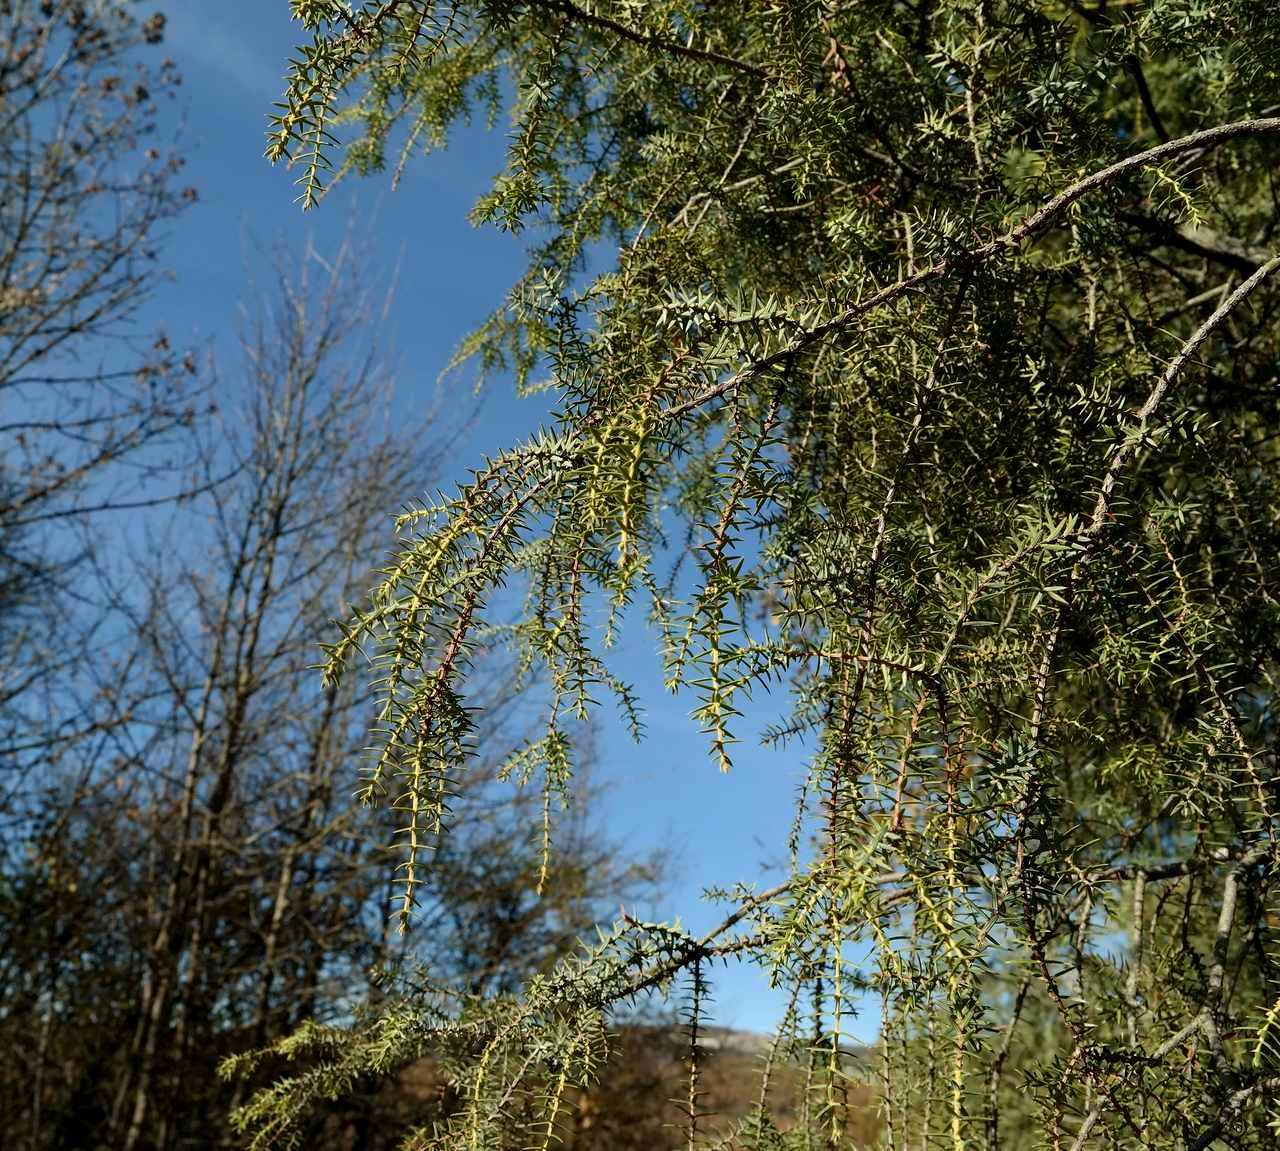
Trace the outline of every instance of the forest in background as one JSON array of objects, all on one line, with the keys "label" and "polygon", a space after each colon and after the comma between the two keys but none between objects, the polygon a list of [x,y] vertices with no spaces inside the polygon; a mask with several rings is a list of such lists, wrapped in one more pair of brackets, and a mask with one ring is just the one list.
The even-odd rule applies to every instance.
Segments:
[{"label": "forest in background", "polygon": [[[358,681],[326,690],[314,668],[331,624],[368,585],[402,494],[435,483],[461,417],[426,411],[415,425],[390,416],[396,374],[380,345],[379,319],[388,301],[372,289],[356,231],[339,251],[276,251],[274,280],[244,296],[238,356],[226,362],[138,321],[150,297],[176,289],[166,277],[166,225],[197,199],[171,146],[178,70],[164,54],[162,13],[134,18],[131,4],[21,1],[0,4],[0,661],[0,1143],[16,1149],[166,1149],[239,1145],[227,1119],[250,1085],[217,1078],[220,1059],[285,1035],[305,1021],[349,1019],[382,993],[378,972],[418,970],[473,995],[507,991],[563,954],[595,921],[656,890],[657,861],[624,858],[601,831],[593,790],[584,788],[558,840],[571,859],[538,894],[541,840],[529,827],[541,797],[494,781],[493,768],[521,735],[521,691],[512,668],[495,659],[485,666],[490,716],[467,793],[453,805],[459,833],[433,857],[433,887],[413,935],[401,938],[390,923],[386,849],[396,817],[352,803],[372,716]],[[348,1148],[387,1147],[434,1097],[371,1127],[379,1101],[374,1092],[336,1115]]]}]

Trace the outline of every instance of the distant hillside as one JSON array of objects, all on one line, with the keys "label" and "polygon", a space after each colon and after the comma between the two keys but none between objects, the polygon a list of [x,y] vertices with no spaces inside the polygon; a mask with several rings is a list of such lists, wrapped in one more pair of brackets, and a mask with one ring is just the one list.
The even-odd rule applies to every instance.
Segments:
[{"label": "distant hillside", "polygon": [[[689,1038],[681,1027],[669,1025],[630,1025],[616,1032],[615,1053],[597,1085],[574,1096],[558,1131],[560,1147],[570,1151],[672,1151],[686,1146]],[[424,1060],[405,1070],[397,1079],[361,1101],[364,1106],[331,1114],[321,1143],[338,1151],[392,1151],[408,1129],[437,1117],[456,1102],[433,1061]],[[763,1034],[711,1026],[699,1036],[700,1072],[699,1130],[713,1141],[728,1135],[738,1122],[748,1117],[759,1099],[761,1072],[773,1039]],[[858,1146],[874,1146],[880,1130],[878,1100],[871,1078],[870,1049],[848,1051],[850,1132]],[[769,1099],[778,1130],[786,1130],[797,1116],[807,1080],[803,1054],[777,1058],[771,1074]]]}]

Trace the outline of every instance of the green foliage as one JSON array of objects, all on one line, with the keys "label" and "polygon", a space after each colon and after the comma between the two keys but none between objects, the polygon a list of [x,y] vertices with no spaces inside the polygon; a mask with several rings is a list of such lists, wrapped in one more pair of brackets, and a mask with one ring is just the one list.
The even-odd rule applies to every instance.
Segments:
[{"label": "green foliage", "polygon": [[[332,679],[363,651],[378,670],[380,748],[368,784],[405,812],[402,912],[411,913],[423,850],[447,831],[447,797],[469,754],[468,660],[500,587],[528,589],[524,610],[505,634],[553,686],[545,732],[517,769],[558,796],[571,776],[560,724],[613,694],[630,713],[636,701],[609,669],[608,644],[627,604],[646,608],[662,640],[669,687],[691,693],[715,764],[728,771],[745,707],[777,707],[776,739],[804,735],[813,753],[798,829],[815,837],[778,891],[751,896],[706,940],[631,921],[520,996],[420,1023],[451,1052],[460,1026],[480,1029],[455,1063],[461,1105],[425,1145],[521,1146],[553,1136],[563,1088],[592,1074],[609,1011],[717,957],[747,957],[814,1007],[800,1129],[834,1147],[848,1141],[842,1030],[855,992],[880,997],[884,1145],[1198,1147],[1267,1145],[1268,1052],[1276,1028],[1272,960],[1277,789],[1272,706],[1277,649],[1277,360],[1274,168],[1280,91],[1273,60],[1280,18],[1245,0],[1098,5],[956,0],[941,3],[391,2],[293,5],[316,39],[295,68],[268,154],[300,164],[306,203],[322,194],[321,172],[378,169],[389,145],[440,145],[452,124],[512,93],[509,162],[475,216],[536,234],[528,276],[464,351],[487,373],[513,367],[521,387],[543,380],[559,397],[554,425],[482,466],[460,490],[407,513],[381,583],[329,653]],[[247,1114],[267,1146],[281,1112],[264,1096]],[[782,1145],[763,1109],[737,1146]],[[359,124],[360,137],[342,150],[327,135],[330,122]],[[613,265],[584,276],[598,243],[615,247]],[[705,1142],[692,1078],[687,1138]],[[782,1039],[801,1041],[794,1011]]]}]

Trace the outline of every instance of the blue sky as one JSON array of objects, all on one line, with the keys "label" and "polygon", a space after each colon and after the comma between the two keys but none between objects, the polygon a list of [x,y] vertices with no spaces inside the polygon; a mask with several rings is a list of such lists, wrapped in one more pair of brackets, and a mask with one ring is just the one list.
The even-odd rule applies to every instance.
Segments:
[{"label": "blue sky", "polygon": [[[304,215],[293,203],[292,173],[270,167],[262,157],[266,113],[280,95],[286,59],[301,30],[290,22],[288,0],[171,0],[166,45],[185,77],[177,105],[185,121],[181,145],[200,201],[173,226],[168,252],[177,283],[155,302],[155,312],[177,343],[208,342],[232,354],[241,300],[254,276],[269,277],[269,247],[280,242],[296,252],[312,241],[321,253],[338,245],[349,225],[370,252],[373,275],[399,280],[386,331],[398,370],[398,405],[418,413],[437,402],[436,379],[459,339],[496,307],[522,268],[522,242],[495,229],[473,229],[465,214],[501,165],[502,132],[461,131],[446,153],[414,160],[397,192],[381,177],[341,185],[319,210]],[[637,686],[646,708],[648,739],[637,748],[605,712],[599,744],[603,759],[600,772],[611,786],[604,819],[613,837],[638,849],[668,851],[677,868],[668,901],[641,913],[704,930],[724,914],[699,898],[702,887],[770,880],[761,863],[782,859],[803,766],[800,752],[766,753],[744,743],[729,776],[720,775],[688,714],[692,702],[664,694],[653,636],[636,620],[615,651],[615,670]],[[537,428],[546,400],[518,400],[510,390],[497,389],[484,397],[468,437],[459,439],[443,477],[424,477],[424,486],[461,477],[482,455],[517,441]],[[714,991],[720,1023],[765,1030],[776,1020],[782,1001],[751,968],[722,970]],[[461,419],[476,400],[464,389],[442,396],[447,414]],[[875,1030],[870,1018],[862,1020],[866,1036]],[[767,702],[760,724],[774,718]]]}]

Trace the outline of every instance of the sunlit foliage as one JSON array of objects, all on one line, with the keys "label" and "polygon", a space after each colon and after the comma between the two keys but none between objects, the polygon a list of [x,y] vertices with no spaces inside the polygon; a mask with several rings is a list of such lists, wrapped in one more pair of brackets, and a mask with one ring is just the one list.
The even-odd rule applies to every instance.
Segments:
[{"label": "sunlit foliage", "polygon": [[[404,997],[359,1033],[301,1032],[287,1050],[310,1068],[253,1101],[241,1118],[263,1146],[285,1141],[294,1109],[428,1049],[447,1051],[462,1105],[413,1146],[529,1147],[558,1137],[568,1089],[597,1073],[615,1010],[651,987],[669,988],[691,1012],[688,1145],[847,1146],[847,1011],[855,993],[878,997],[884,1147],[1266,1147],[1276,1084],[1274,679],[1277,649],[1277,200],[1280,16],[1247,0],[812,2],[294,2],[294,14],[315,36],[294,64],[267,155],[296,164],[308,207],[331,178],[394,167],[471,116],[513,112],[507,163],[473,217],[532,236],[530,271],[460,354],[487,373],[555,390],[556,418],[529,440],[479,465],[466,485],[406,512],[381,582],[329,649],[329,677],[370,659],[381,713],[365,794],[402,810],[400,906],[411,919],[424,855],[448,829],[448,798],[469,754],[468,654],[502,622],[486,612],[502,587],[528,590],[523,613],[502,633],[552,687],[544,730],[512,770],[547,793],[549,867],[554,868],[555,804],[573,776],[565,723],[613,697],[630,716],[638,704],[609,666],[614,631],[645,611],[661,639],[669,687],[690,693],[716,770],[729,771],[746,710],[771,712],[778,754],[811,756],[790,877],[770,893],[736,892],[740,907],[705,938],[631,920],[513,998],[457,1004]],[[699,1123],[697,1032],[702,997],[721,957],[762,964],[793,995],[778,1052],[809,1065],[796,1122],[780,1131],[767,1089],[752,1120],[726,1134]]]}]

